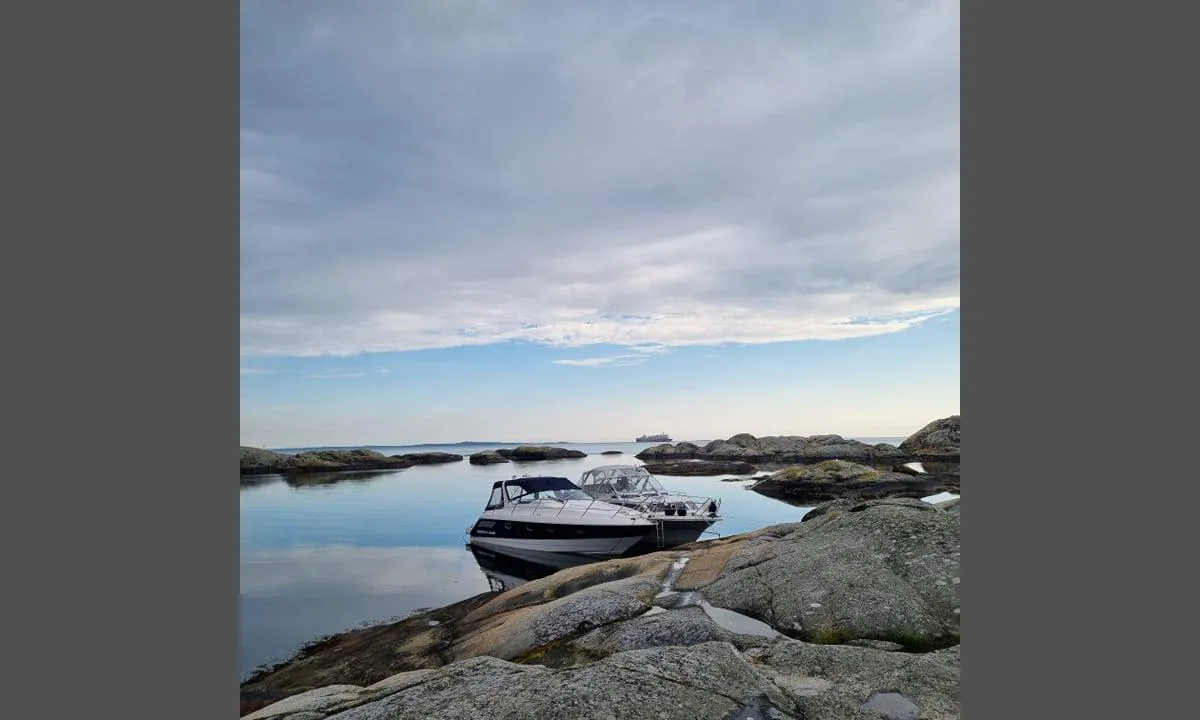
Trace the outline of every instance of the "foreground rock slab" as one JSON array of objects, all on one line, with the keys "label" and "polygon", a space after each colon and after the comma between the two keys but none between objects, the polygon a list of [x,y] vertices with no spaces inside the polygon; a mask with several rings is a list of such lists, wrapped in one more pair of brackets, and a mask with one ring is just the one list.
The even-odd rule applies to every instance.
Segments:
[{"label": "foreground rock slab", "polygon": [[247,716],[248,720],[399,720],[435,718],[504,718],[510,720],[577,720],[581,718],[621,720],[727,720],[734,717],[819,720],[839,718],[920,718],[939,720],[959,717],[959,656],[956,648],[922,656],[851,647],[825,647],[790,641],[741,653],[730,643],[717,641],[682,647],[661,647],[617,653],[594,664],[556,670],[483,657],[458,662],[438,670],[401,674],[367,687],[334,686],[295,696]]}]

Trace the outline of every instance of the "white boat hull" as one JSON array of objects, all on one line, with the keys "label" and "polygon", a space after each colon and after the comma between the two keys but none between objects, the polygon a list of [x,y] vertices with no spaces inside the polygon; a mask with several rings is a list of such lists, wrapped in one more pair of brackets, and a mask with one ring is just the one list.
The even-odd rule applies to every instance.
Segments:
[{"label": "white boat hull", "polygon": [[653,534],[653,529],[639,528],[639,534],[622,537],[544,539],[533,539],[472,535],[469,541],[473,544],[488,547],[493,547],[507,551],[511,554],[516,551],[567,553],[599,557],[620,555],[646,537],[648,533]]}]

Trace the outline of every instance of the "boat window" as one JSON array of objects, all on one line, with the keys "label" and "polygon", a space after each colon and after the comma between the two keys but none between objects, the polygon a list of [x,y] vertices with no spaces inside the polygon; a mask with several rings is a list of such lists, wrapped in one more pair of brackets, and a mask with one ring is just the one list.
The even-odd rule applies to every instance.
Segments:
[{"label": "boat window", "polygon": [[490,510],[493,509],[497,509],[503,507],[503,493],[501,488],[494,488],[492,492],[491,497],[487,506],[486,509]]},{"label": "boat window", "polygon": [[540,500],[591,500],[592,498],[581,490],[576,488],[548,489],[530,492],[515,484],[507,486],[508,503],[522,504],[535,503]]}]

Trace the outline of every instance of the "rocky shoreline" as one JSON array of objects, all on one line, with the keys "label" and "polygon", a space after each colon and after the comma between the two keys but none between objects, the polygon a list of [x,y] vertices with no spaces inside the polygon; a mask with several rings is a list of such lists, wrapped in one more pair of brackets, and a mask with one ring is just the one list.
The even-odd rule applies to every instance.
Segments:
[{"label": "rocky shoreline", "polygon": [[890,497],[919,499],[945,492],[958,493],[960,489],[958,463],[923,466],[920,470],[902,466],[890,469],[884,469],[841,460],[827,460],[820,463],[791,466],[756,480],[748,489],[772,498],[799,505],[810,505],[836,499],[870,500]]},{"label": "rocky shoreline", "polygon": [[273,474],[325,473],[346,471],[403,469],[418,465],[437,464],[464,460],[462,455],[441,452],[427,453],[414,453],[390,456],[368,449],[305,451],[294,455],[241,445],[240,472],[242,476]]},{"label": "rocky shoreline", "polygon": [[872,445],[838,435],[784,436],[757,437],[747,433],[741,433],[724,440],[713,440],[702,447],[688,442],[654,445],[634,456],[646,463],[684,460],[737,461],[760,464],[811,463],[829,460],[844,460],[868,464],[926,462],[959,462],[960,416],[956,415],[932,421],[897,446],[884,443]]},{"label": "rocky shoreline", "polygon": [[757,718],[956,718],[959,714],[959,501],[941,507],[904,497],[859,501],[835,500],[818,506],[798,522],[654,553],[569,568],[500,593],[488,593],[395,622],[336,635],[310,645],[297,656],[246,681],[241,687],[242,713],[250,720],[353,720],[357,718],[498,717],[546,720],[603,717],[642,720]]},{"label": "rocky shoreline", "polygon": [[[913,462],[957,464],[959,459],[960,415],[934,420],[895,447],[885,443],[872,445],[834,435],[756,437],[745,432],[723,440],[715,440],[702,447],[688,442],[654,445],[635,455],[655,474],[684,476],[753,474],[761,466],[776,469],[835,460],[855,462],[875,467],[898,467]],[[464,455],[441,452],[387,455],[368,449],[306,451],[293,455],[241,445],[241,475],[320,473],[343,471],[404,469],[412,466],[464,461]],[[521,445],[516,447],[476,452],[465,458],[472,464],[481,465],[512,462],[529,462],[588,457],[586,452],[549,445]],[[616,456],[621,451],[609,450],[599,454]]]}]

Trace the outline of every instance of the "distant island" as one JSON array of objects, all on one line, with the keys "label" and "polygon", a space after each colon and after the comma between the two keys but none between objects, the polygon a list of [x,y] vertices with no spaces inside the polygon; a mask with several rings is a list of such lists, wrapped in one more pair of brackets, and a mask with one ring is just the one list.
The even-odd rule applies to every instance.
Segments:
[{"label": "distant island", "polygon": [[636,438],[635,442],[672,442],[672,439],[666,433],[659,433],[661,434],[647,435],[643,435]]}]

